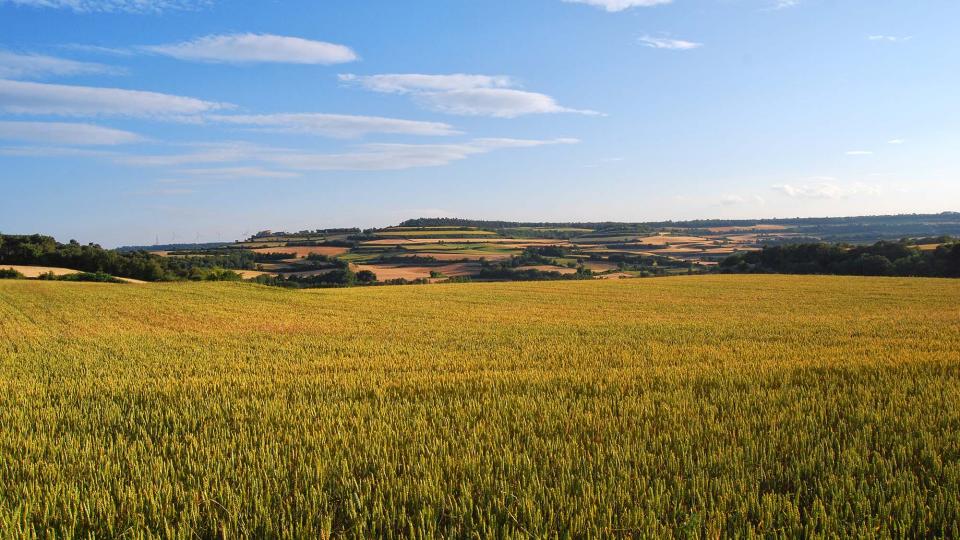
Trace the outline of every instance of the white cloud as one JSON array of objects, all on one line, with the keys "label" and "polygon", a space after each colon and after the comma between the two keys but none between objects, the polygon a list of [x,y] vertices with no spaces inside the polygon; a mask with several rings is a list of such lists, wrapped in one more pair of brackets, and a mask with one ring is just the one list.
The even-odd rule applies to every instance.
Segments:
[{"label": "white cloud", "polygon": [[450,114],[469,116],[486,116],[510,118],[531,114],[562,113],[599,114],[593,111],[573,109],[561,106],[550,95],[516,89],[516,83],[507,76],[498,76],[461,74],[441,75],[407,74],[389,74],[365,76],[342,73],[339,77],[342,82],[356,85],[372,91],[388,93],[411,94],[419,105],[434,111]]},{"label": "white cloud", "polygon": [[22,141],[36,143],[62,145],[115,145],[139,142],[143,139],[135,133],[89,124],[71,123],[0,121],[0,139]]},{"label": "white cloud", "polygon": [[117,157],[121,154],[112,151],[96,150],[81,148],[57,146],[14,146],[10,147],[0,147],[0,155],[6,156],[32,158],[63,157],[77,157],[96,158]]},{"label": "white cloud", "polygon": [[0,111],[16,114],[31,114],[77,116],[177,117],[181,117],[228,108],[226,104],[210,102],[192,98],[152,92],[110,88],[60,85],[6,80],[0,80]]},{"label": "white cloud", "polygon": [[37,54],[21,54],[0,50],[0,79],[11,78],[35,78],[47,76],[70,76],[96,74],[115,74],[122,73],[121,69],[101,64],[83,62]]},{"label": "white cloud", "polygon": [[550,95],[511,89],[489,88],[479,88],[446,92],[423,93],[417,96],[416,101],[428,109],[448,114],[471,116],[485,116],[509,118],[532,114],[561,113],[598,114],[592,111],[573,109],[561,106]]},{"label": "white cloud", "polygon": [[673,3],[672,0],[563,0],[564,2],[585,4],[603,9],[609,12],[617,12],[636,7],[648,7]]},{"label": "white cloud", "polygon": [[721,197],[721,204],[727,206],[741,205],[745,204],[764,205],[766,204],[765,199],[757,195],[752,196],[732,195],[725,195]]},{"label": "white cloud", "polygon": [[245,34],[219,35],[206,36],[190,41],[165,45],[143,47],[144,50],[184,60],[220,63],[280,63],[329,65],[355,61],[359,58],[354,51],[343,45],[294,37],[249,33]]},{"label": "white cloud", "polygon": [[878,35],[871,35],[867,37],[868,40],[873,41],[893,43],[905,42],[911,40],[913,36],[900,36]]},{"label": "white cloud", "polygon": [[434,75],[424,74],[385,74],[365,76],[361,76],[350,74],[342,74],[337,77],[343,82],[356,84],[369,90],[387,93],[402,93],[446,91],[452,91],[481,88],[508,88],[516,85],[510,77],[467,74]]},{"label": "white cloud", "polygon": [[191,10],[201,8],[209,4],[211,0],[0,0],[0,4],[6,3],[21,6],[41,8],[68,9],[79,13],[102,12],[155,13],[171,10]]},{"label": "white cloud", "polygon": [[872,196],[880,194],[883,190],[877,185],[858,183],[843,185],[826,181],[819,181],[811,183],[794,185],[790,184],[782,184],[773,186],[774,189],[794,198],[825,199],[837,199],[863,195]]},{"label": "white cloud", "polygon": [[638,40],[647,47],[659,49],[678,50],[690,50],[702,47],[703,44],[684,40],[665,38],[660,38],[648,36],[642,36]]},{"label": "white cloud", "polygon": [[851,150],[844,153],[849,156],[864,156],[873,155],[874,153],[873,151],[863,150]]},{"label": "white cloud", "polygon": [[231,124],[243,125],[271,131],[318,135],[337,138],[349,138],[360,137],[372,133],[435,136],[453,135],[459,133],[446,123],[416,121],[379,117],[313,113],[286,113],[284,114],[250,115],[213,115],[206,117],[214,121]]},{"label": "white cloud", "polygon": [[231,163],[231,167],[247,167],[243,163],[257,162],[292,171],[396,170],[447,165],[474,155],[485,154],[496,150],[514,148],[527,148],[549,145],[578,143],[575,139],[530,140],[525,139],[475,139],[467,142],[444,144],[366,144],[344,153],[313,153],[299,150],[251,145],[246,143],[227,143],[219,145],[204,145],[192,153],[132,156],[121,157],[119,161],[130,165],[165,166],[180,166],[194,164]]},{"label": "white cloud", "polygon": [[895,145],[900,145],[905,143],[907,141],[904,139],[893,139],[888,141],[888,144]]}]

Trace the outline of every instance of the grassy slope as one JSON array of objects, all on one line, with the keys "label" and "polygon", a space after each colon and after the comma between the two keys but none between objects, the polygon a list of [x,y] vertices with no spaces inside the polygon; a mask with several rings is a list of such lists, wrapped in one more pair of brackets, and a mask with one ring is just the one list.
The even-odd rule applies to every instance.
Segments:
[{"label": "grassy slope", "polygon": [[146,529],[175,536],[229,534],[384,537],[413,534],[524,536],[552,533],[653,536],[695,534],[960,535],[960,284],[945,280],[762,276],[706,276],[602,282],[478,284],[291,292],[242,284],[153,284],[138,286],[0,281],[0,529],[15,536],[29,530],[110,535]]}]

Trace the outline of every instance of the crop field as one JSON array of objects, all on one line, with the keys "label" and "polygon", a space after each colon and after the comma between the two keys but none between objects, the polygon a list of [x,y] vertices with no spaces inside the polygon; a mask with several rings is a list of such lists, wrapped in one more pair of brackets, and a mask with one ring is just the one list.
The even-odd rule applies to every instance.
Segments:
[{"label": "crop field", "polygon": [[289,253],[293,254],[298,258],[304,258],[312,254],[324,255],[334,257],[349,252],[348,248],[327,246],[309,246],[305,247],[299,246],[281,246],[283,247],[261,248],[251,250],[257,253],[271,254],[284,253]]},{"label": "crop field", "polygon": [[751,275],[556,282],[486,283],[293,291],[244,283],[173,283],[133,285],[0,280],[0,533],[5,537],[274,537],[333,538],[490,537],[959,537],[960,518],[960,285],[951,280]]}]

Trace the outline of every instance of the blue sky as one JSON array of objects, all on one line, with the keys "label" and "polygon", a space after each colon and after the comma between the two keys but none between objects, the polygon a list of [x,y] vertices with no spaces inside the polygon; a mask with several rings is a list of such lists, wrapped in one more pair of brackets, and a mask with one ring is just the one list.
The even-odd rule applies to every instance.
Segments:
[{"label": "blue sky", "polygon": [[960,210],[960,32],[960,4],[952,0],[390,0],[0,0],[0,232],[39,232],[111,245],[240,238],[248,231],[389,225],[409,217],[434,216],[557,221],[820,216]]}]

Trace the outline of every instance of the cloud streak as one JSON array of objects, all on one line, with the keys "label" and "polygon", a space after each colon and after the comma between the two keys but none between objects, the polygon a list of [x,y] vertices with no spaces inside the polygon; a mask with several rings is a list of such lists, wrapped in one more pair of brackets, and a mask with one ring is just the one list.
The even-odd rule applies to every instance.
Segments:
[{"label": "cloud streak", "polygon": [[443,136],[459,134],[447,123],[415,121],[382,117],[313,113],[283,113],[262,115],[211,115],[207,117],[210,121],[244,126],[266,131],[315,135],[337,138],[356,138],[371,134],[396,134],[426,136]]},{"label": "cloud streak", "polygon": [[871,35],[867,37],[868,40],[877,42],[898,43],[905,42],[911,40],[913,36],[901,36],[879,35]]},{"label": "cloud streak", "polygon": [[111,88],[60,85],[7,80],[0,80],[0,111],[13,114],[37,115],[84,116],[160,117],[183,117],[230,108],[227,104],[205,101],[193,98],[152,92]]},{"label": "cloud streak", "polygon": [[571,113],[594,115],[599,114],[594,111],[574,109],[562,106],[550,95],[517,89],[517,84],[510,77],[467,74],[434,75],[422,74],[387,74],[364,76],[342,73],[339,77],[341,82],[377,92],[411,95],[415,102],[426,109],[447,114],[466,116],[485,116],[501,118],[512,118],[534,114]]},{"label": "cloud streak", "polygon": [[0,79],[12,78],[17,79],[31,79],[52,76],[105,75],[114,75],[124,72],[120,69],[102,64],[83,62],[37,54],[20,54],[0,49]]},{"label": "cloud streak", "polygon": [[140,47],[145,51],[168,56],[181,60],[214,63],[231,63],[236,64],[269,63],[308,64],[327,65],[345,63],[358,60],[358,55],[349,47],[337,44],[294,37],[265,34],[246,34],[212,35],[185,42],[163,45]]},{"label": "cloud streak", "polygon": [[90,13],[99,12],[116,13],[121,12],[130,13],[153,14],[173,10],[193,10],[203,8],[210,4],[210,0],[0,0],[0,5],[7,4],[26,7],[39,8],[65,9],[80,13]]},{"label": "cloud streak", "polygon": [[135,133],[90,124],[72,123],[0,121],[0,139],[46,144],[87,146],[104,145],[119,145],[139,142],[144,139]]},{"label": "cloud streak", "polygon": [[[364,144],[344,153],[316,153],[300,150],[253,145],[246,143],[228,143],[217,145],[205,145],[192,152],[173,154],[126,156],[118,158],[119,162],[130,165],[166,167],[180,167],[197,164],[230,164],[229,167],[248,167],[250,162],[294,172],[321,171],[383,171],[442,166],[474,156],[505,149],[514,149],[577,143],[576,139],[559,139],[541,140],[498,138],[484,138],[459,143],[439,144]],[[202,169],[191,169],[195,172]]]},{"label": "cloud streak", "polygon": [[882,190],[881,186],[861,183],[856,183],[848,185],[843,185],[827,181],[820,181],[806,184],[781,184],[773,186],[773,189],[793,198],[818,199],[839,199],[862,195],[873,196],[880,194]]},{"label": "cloud streak", "polygon": [[642,44],[647,47],[658,49],[675,50],[690,50],[702,47],[702,43],[676,39],[664,38],[660,38],[649,36],[643,36],[637,39]]}]

